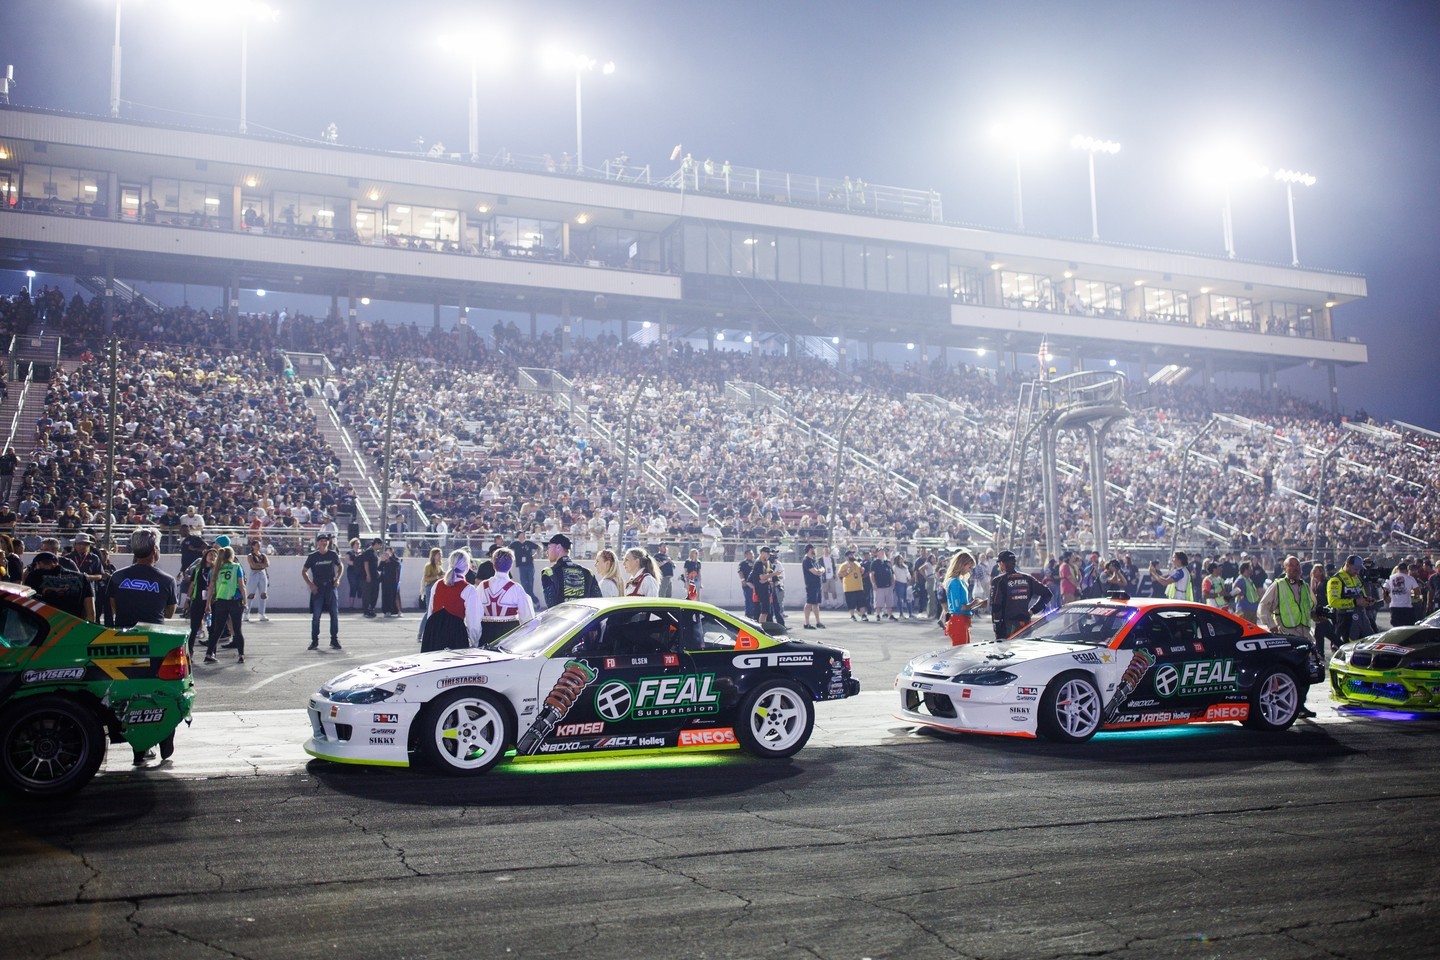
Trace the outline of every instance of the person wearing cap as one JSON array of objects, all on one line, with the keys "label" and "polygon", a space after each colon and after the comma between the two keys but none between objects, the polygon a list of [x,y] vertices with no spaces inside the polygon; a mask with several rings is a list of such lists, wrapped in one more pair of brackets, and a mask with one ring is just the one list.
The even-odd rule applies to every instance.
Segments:
[{"label": "person wearing cap", "polygon": [[[72,543],[72,550],[68,557],[85,581],[86,590],[90,593],[92,600],[103,586],[106,576],[101,558],[92,549],[92,540],[89,535],[82,532],[76,534]],[[94,619],[95,604],[91,603],[92,614],[87,619]]]},{"label": "person wearing cap", "polygon": [[600,587],[594,575],[588,570],[570,559],[571,539],[564,534],[558,533],[551,537],[546,547],[546,553],[551,565],[541,572],[542,590],[547,608],[552,608],[570,600],[601,596]]},{"label": "person wearing cap", "polygon": [[992,620],[997,639],[1008,638],[1030,623],[1038,612],[1053,600],[1053,592],[1031,575],[1018,571],[1015,554],[1006,549],[996,557],[1002,572],[992,579],[990,594]]},{"label": "person wearing cap", "polygon": [[302,576],[311,593],[310,608],[312,616],[310,650],[318,649],[322,614],[328,611],[330,620],[330,649],[341,650],[338,638],[338,584],[342,566],[340,556],[332,549],[333,536],[322,534],[317,540],[317,549],[308,556],[302,569]]},{"label": "person wearing cap", "polygon": [[[122,630],[131,628],[139,623],[162,623],[175,613],[177,594],[175,580],[158,569],[160,534],[157,528],[141,526],[132,531],[129,542],[133,563],[111,575],[104,591],[115,627]],[[160,759],[165,760],[174,752],[173,732],[160,746]],[[139,766],[154,758],[154,751],[135,751],[134,762]]]},{"label": "person wearing cap", "polygon": [[845,604],[852,621],[856,621],[858,612],[861,619],[868,622],[868,608],[865,603],[864,578],[864,570],[857,561],[853,551],[846,551],[845,561],[839,568],[837,572],[845,598]]},{"label": "person wearing cap", "polygon": [[1327,604],[1334,616],[1336,632],[1342,642],[1359,639],[1373,632],[1368,611],[1373,602],[1365,593],[1360,574],[1364,565],[1363,558],[1358,555],[1349,555],[1340,569],[1327,582]]},{"label": "person wearing cap", "polygon": [[756,598],[751,580],[751,573],[756,562],[754,549],[746,548],[742,560],[737,563],[737,568],[744,605],[744,616],[754,619],[757,614]]},{"label": "person wearing cap", "polygon": [[755,598],[756,616],[757,621],[762,627],[768,622],[772,605],[771,588],[773,577],[773,565],[769,546],[761,546],[758,557],[750,569],[748,580]]}]

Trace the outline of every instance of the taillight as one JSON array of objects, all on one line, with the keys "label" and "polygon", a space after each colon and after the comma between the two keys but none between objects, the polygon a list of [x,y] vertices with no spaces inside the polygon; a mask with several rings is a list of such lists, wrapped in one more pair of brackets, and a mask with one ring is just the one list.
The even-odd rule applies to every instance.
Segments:
[{"label": "taillight", "polygon": [[163,680],[182,680],[188,677],[191,671],[191,661],[186,649],[183,645],[171,651],[165,658],[158,671],[158,679]]},{"label": "taillight", "polygon": [[845,672],[850,673],[852,669],[851,657],[848,650],[842,650],[843,665]]}]

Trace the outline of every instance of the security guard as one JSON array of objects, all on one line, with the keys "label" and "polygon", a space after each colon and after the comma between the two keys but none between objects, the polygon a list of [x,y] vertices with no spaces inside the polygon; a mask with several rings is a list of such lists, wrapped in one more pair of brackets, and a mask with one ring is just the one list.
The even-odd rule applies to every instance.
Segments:
[{"label": "security guard", "polygon": [[571,548],[571,542],[567,535],[556,533],[547,544],[547,556],[551,564],[542,573],[542,590],[547,608],[553,608],[569,600],[601,596],[598,582],[590,571],[571,560],[568,555]]},{"label": "security guard", "polygon": [[1359,639],[1375,631],[1368,610],[1374,603],[1365,593],[1364,587],[1359,575],[1364,565],[1363,559],[1358,555],[1349,555],[1342,567],[1327,583],[1327,603],[1335,615],[1336,630],[1342,641]]},{"label": "security guard", "polygon": [[[1272,633],[1298,638],[1310,644],[1312,674],[1323,671],[1319,652],[1316,648],[1311,628],[1313,605],[1313,596],[1308,585],[1301,577],[1301,564],[1296,556],[1286,556],[1283,565],[1284,577],[1271,582],[1260,599],[1258,606],[1258,623]],[[1298,716],[1304,718],[1316,715],[1302,703]]]},{"label": "security guard", "polygon": [[1032,576],[1016,570],[1016,558],[1012,551],[1004,550],[997,557],[1002,572],[992,579],[990,596],[992,620],[997,638],[1002,639],[1009,637],[1027,625],[1054,598],[1051,590]]}]

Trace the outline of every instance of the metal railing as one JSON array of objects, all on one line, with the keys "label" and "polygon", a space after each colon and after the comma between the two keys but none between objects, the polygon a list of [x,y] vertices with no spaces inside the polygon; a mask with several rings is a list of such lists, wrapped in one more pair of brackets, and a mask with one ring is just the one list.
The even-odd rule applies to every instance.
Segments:
[{"label": "metal railing", "polygon": [[792,174],[705,160],[698,162],[687,156],[675,172],[656,182],[677,189],[742,199],[813,206],[839,211],[943,222],[942,196],[936,191],[870,184],[858,178],[843,177],[839,178]]}]

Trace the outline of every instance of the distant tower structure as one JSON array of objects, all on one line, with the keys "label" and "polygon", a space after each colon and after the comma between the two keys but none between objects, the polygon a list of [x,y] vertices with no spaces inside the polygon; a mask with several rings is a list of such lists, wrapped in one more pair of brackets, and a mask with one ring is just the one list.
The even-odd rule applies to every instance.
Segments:
[{"label": "distant tower structure", "polygon": [[1058,558],[1064,546],[1060,539],[1056,443],[1062,430],[1084,430],[1087,434],[1090,464],[1091,518],[1094,529],[1094,549],[1107,557],[1108,547],[1104,452],[1105,436],[1113,425],[1132,415],[1125,398],[1126,375],[1117,371],[1082,371],[1052,379],[1023,383],[1009,452],[999,520],[996,525],[996,548],[1018,548],[1022,498],[1029,492],[1027,480],[1034,478],[1032,450],[1039,450],[1039,480],[1044,507],[1045,540],[1044,551]]},{"label": "distant tower structure", "polygon": [[6,65],[4,77],[0,79],[0,105],[8,105],[10,102],[10,95],[11,89],[15,86],[14,71],[13,65]]}]

